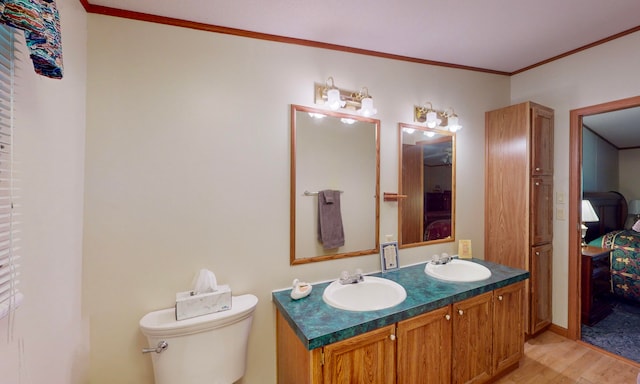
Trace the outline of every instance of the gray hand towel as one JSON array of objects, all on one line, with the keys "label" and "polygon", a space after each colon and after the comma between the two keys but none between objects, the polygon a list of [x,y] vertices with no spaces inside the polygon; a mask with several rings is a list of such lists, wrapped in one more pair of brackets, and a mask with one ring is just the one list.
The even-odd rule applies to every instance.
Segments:
[{"label": "gray hand towel", "polygon": [[323,190],[318,193],[318,215],[319,219],[318,232],[318,238],[325,249],[333,249],[344,245],[344,233],[341,215],[340,200],[340,191],[332,190]]}]

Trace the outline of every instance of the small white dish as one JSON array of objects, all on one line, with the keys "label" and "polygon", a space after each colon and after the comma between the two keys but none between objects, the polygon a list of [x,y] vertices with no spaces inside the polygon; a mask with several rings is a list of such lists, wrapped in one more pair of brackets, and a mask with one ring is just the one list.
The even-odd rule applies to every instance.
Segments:
[{"label": "small white dish", "polygon": [[313,288],[311,284],[305,282],[301,282],[297,279],[294,279],[292,284],[291,299],[297,300],[303,298],[307,296],[311,293],[312,289]]}]

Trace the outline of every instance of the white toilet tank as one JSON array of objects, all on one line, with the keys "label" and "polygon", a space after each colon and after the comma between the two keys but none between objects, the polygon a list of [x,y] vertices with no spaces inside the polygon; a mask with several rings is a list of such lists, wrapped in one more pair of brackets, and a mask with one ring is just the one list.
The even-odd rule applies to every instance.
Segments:
[{"label": "white toilet tank", "polygon": [[170,308],[148,313],[139,322],[140,329],[147,338],[150,347],[155,348],[164,341],[168,346],[161,353],[151,352],[151,356],[156,384],[230,384],[240,379],[245,373],[248,341],[254,311],[258,301],[257,297],[250,294],[232,297],[232,309],[179,321],[175,320],[175,308]]}]

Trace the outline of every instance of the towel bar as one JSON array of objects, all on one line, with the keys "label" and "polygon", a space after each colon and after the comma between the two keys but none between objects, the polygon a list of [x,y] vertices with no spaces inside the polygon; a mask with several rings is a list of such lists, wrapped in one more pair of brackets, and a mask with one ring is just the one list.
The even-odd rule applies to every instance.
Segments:
[{"label": "towel bar", "polygon": [[385,201],[398,201],[398,199],[405,198],[409,197],[406,195],[398,194],[396,193],[384,192],[383,199]]},{"label": "towel bar", "polygon": [[[304,193],[305,196],[314,196],[319,194],[319,192],[317,191],[312,192],[308,191],[305,190]],[[340,191],[337,192],[342,193],[344,192],[340,190]]]}]

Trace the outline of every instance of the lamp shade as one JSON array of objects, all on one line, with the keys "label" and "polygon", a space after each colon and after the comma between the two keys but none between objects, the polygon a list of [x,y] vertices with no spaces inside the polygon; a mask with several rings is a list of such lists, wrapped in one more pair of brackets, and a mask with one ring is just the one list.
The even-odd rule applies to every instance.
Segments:
[{"label": "lamp shade", "polygon": [[462,127],[459,123],[458,117],[455,115],[448,117],[448,128],[451,132],[455,132],[459,131]]},{"label": "lamp shade", "polygon": [[640,214],[640,200],[631,200],[628,206],[628,214],[635,215],[636,215]]},{"label": "lamp shade", "polygon": [[582,222],[598,222],[599,218],[589,200],[582,200],[582,208],[581,212]]},{"label": "lamp shade", "polygon": [[426,125],[430,128],[434,128],[440,124],[441,120],[437,118],[437,114],[435,111],[431,110],[427,112],[426,117]]},{"label": "lamp shade", "polygon": [[340,108],[345,104],[341,101],[340,96],[340,92],[338,89],[334,88],[333,89],[329,89],[327,92],[327,104],[331,110],[336,110]]},{"label": "lamp shade", "polygon": [[370,97],[366,97],[361,100],[361,105],[360,114],[367,117],[375,115],[377,112],[377,108],[376,110],[373,106],[373,99]]}]

